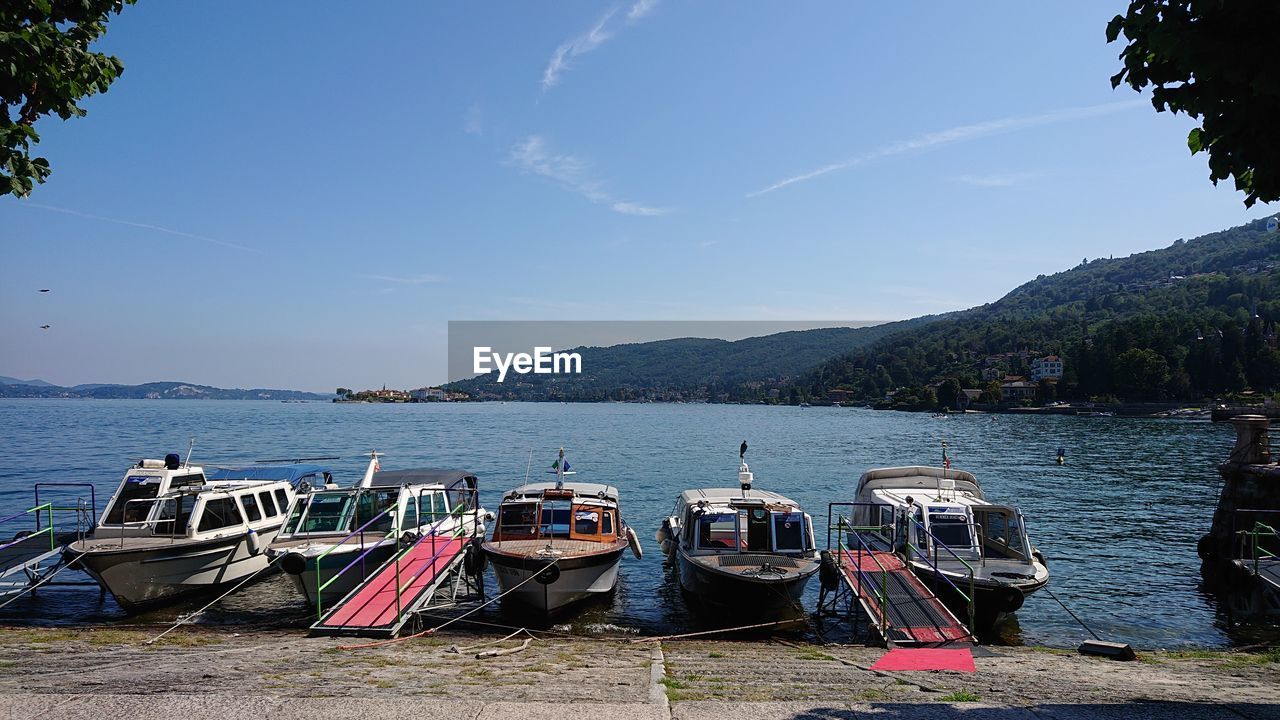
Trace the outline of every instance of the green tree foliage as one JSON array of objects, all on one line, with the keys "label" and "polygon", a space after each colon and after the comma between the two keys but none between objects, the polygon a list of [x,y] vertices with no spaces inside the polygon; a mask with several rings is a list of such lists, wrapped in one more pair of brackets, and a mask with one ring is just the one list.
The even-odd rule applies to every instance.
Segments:
[{"label": "green tree foliage", "polygon": [[1125,15],[1117,15],[1106,27],[1107,42],[1115,42],[1122,33],[1129,42],[1120,55],[1124,68],[1111,79],[1113,87],[1126,83],[1138,92],[1150,87],[1152,103],[1157,111],[1184,112],[1200,123],[1187,137],[1192,154],[1207,150],[1212,182],[1234,177],[1236,189],[1245,193],[1245,206],[1280,199],[1280,144],[1275,137],[1280,116],[1280,58],[1277,54],[1277,30],[1280,26],[1280,3],[1270,0],[1131,0]]},{"label": "green tree foliage", "polygon": [[105,33],[108,18],[136,0],[4,0],[0,5],[0,195],[28,196],[36,183],[43,183],[51,172],[48,161],[41,157],[32,157],[31,148],[41,139],[33,126],[40,117],[56,114],[64,120],[87,114],[77,103],[85,97],[105,91],[123,71],[123,64],[118,58],[91,51],[90,46]]}]

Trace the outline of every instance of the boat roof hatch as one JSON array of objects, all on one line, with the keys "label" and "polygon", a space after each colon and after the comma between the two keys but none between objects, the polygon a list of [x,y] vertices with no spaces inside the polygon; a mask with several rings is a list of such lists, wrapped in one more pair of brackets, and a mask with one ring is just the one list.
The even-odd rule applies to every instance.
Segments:
[{"label": "boat roof hatch", "polygon": [[967,493],[982,499],[983,495],[981,487],[973,474],[963,470],[921,466],[905,466],[870,470],[864,473],[859,480],[856,495],[861,496],[867,491],[879,489],[904,488],[919,488],[927,490]]}]

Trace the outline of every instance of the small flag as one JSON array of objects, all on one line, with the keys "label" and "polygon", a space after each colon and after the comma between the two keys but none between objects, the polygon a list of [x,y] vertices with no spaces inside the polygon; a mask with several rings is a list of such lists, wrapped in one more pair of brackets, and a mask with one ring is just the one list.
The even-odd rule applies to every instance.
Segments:
[{"label": "small flag", "polygon": [[562,463],[562,459],[558,457],[551,467],[552,471],[558,471],[562,470],[567,473],[570,469],[570,465],[567,460],[563,460],[563,467],[561,467]]}]

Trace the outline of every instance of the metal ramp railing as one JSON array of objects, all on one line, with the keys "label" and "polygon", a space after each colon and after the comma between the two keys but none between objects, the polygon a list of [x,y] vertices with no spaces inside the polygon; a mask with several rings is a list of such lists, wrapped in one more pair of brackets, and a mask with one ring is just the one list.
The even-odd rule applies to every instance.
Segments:
[{"label": "metal ramp railing", "polygon": [[[854,525],[849,518],[836,512],[837,507],[873,506],[868,503],[830,503],[828,514],[828,550],[838,571],[840,586],[831,601],[831,608],[837,608],[843,600],[851,615],[854,603],[860,607],[881,639],[888,645],[940,645],[973,641],[973,634],[921,580],[903,558],[878,536],[886,528]],[[904,553],[913,553],[927,561],[927,554],[907,542]],[[969,594],[960,593],[968,602],[972,620],[972,589]],[[939,573],[935,564],[931,567],[946,583],[951,581]]]},{"label": "metal ramp railing", "polygon": [[[34,485],[35,506],[1,519],[0,525],[16,523],[30,516],[34,519],[34,530],[17,532],[11,540],[0,543],[0,597],[15,595],[34,589],[37,585],[47,585],[50,578],[64,567],[63,549],[70,543],[88,536],[92,531],[96,517],[96,496],[94,486],[88,483],[45,482]],[[89,500],[78,497],[69,505],[66,500],[40,502],[41,488],[88,488]],[[56,521],[61,518],[63,522],[60,528]]]},{"label": "metal ramp railing", "polygon": [[[473,500],[469,505],[462,503],[442,520],[433,523],[425,533],[402,549],[398,515],[394,532],[397,549],[391,558],[362,581],[347,595],[326,612],[321,602],[321,590],[340,576],[363,562],[367,550],[324,583],[320,582],[319,560],[317,560],[317,622],[311,626],[311,634],[393,637],[419,612],[447,594],[446,602],[454,602],[461,595],[475,592],[483,596],[482,579],[467,573],[465,567],[468,552],[479,553],[479,547],[468,548],[476,538],[480,527],[478,502]],[[469,513],[473,514],[471,535],[465,533],[460,522],[456,531],[443,535],[434,534],[446,521],[460,519]]]},{"label": "metal ramp railing", "polygon": [[1280,590],[1280,534],[1275,527],[1256,520],[1251,529],[1238,531],[1240,545],[1236,562],[1243,570],[1275,590]]}]

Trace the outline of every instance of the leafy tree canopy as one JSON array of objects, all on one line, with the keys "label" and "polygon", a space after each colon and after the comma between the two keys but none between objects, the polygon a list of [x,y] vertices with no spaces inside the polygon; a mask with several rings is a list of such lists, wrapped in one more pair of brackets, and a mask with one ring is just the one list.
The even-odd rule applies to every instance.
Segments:
[{"label": "leafy tree canopy", "polygon": [[1122,33],[1129,42],[1120,55],[1124,68],[1110,79],[1114,88],[1125,82],[1137,91],[1152,87],[1152,103],[1157,111],[1184,112],[1201,123],[1188,134],[1188,146],[1193,154],[1206,150],[1212,182],[1234,177],[1236,189],[1246,194],[1245,206],[1280,199],[1280,147],[1275,130],[1280,120],[1280,55],[1276,52],[1280,13],[1280,2],[1269,0],[1131,0],[1125,15],[1117,15],[1106,27],[1107,42],[1115,42]]},{"label": "leafy tree canopy", "polygon": [[0,4],[0,195],[29,196],[35,183],[43,183],[51,172],[48,160],[31,156],[31,147],[40,141],[33,124],[41,117],[54,113],[65,120],[87,114],[77,103],[83,98],[106,90],[123,71],[123,64],[118,58],[91,51],[90,46],[104,34],[109,17],[122,11],[125,4],[134,4],[137,0],[3,0]]}]

